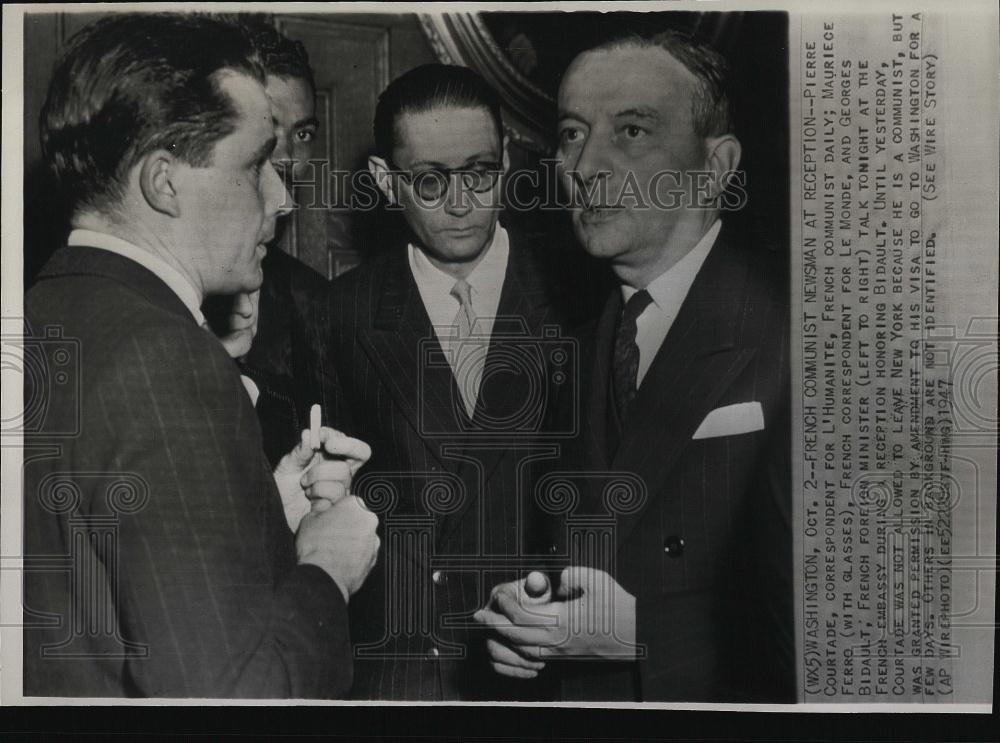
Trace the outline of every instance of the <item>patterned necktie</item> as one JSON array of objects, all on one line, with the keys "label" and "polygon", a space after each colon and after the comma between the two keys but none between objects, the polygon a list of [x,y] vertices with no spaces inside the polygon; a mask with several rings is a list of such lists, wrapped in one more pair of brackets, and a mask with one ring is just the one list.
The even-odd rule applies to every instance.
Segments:
[{"label": "patterned necktie", "polygon": [[463,279],[458,279],[449,293],[458,300],[460,307],[453,324],[457,330],[449,355],[457,384],[468,416],[473,418],[485,361],[485,349],[481,348],[482,344],[470,341],[476,318],[471,296],[471,286]]},{"label": "patterned necktie", "polygon": [[615,400],[620,421],[624,423],[630,411],[630,407],[637,393],[637,377],[640,355],[636,340],[638,318],[652,301],[650,294],[645,289],[635,293],[626,303],[619,324],[615,340],[612,372]]}]

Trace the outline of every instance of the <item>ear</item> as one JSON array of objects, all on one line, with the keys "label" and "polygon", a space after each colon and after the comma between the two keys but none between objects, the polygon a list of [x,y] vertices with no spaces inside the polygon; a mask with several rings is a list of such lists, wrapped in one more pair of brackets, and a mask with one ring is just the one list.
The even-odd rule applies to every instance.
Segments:
[{"label": "ear", "polygon": [[504,134],[502,140],[502,165],[505,173],[510,169],[509,146],[509,138]]},{"label": "ear", "polygon": [[383,158],[373,155],[368,157],[368,168],[377,186],[391,205],[398,205],[394,190],[393,179],[391,173],[391,169]]},{"label": "ear", "polygon": [[706,139],[706,160],[709,171],[713,173],[712,184],[712,197],[718,197],[725,190],[732,172],[736,170],[740,162],[742,150],[740,142],[734,135],[726,134],[726,135]]},{"label": "ear", "polygon": [[161,149],[148,153],[141,161],[139,165],[139,183],[140,189],[147,204],[156,211],[174,217],[180,217],[180,206],[175,185],[175,180],[178,162],[173,154],[166,150]]}]

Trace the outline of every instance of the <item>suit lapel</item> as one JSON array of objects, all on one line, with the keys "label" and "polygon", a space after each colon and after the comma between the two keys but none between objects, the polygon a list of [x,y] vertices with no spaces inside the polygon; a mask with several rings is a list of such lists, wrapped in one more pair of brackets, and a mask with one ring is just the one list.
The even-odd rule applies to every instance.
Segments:
[{"label": "suit lapel", "polygon": [[396,249],[386,257],[381,272],[379,294],[373,320],[373,331],[369,334],[359,334],[359,339],[401,413],[419,436],[424,439],[435,458],[447,469],[456,470],[456,462],[442,457],[440,449],[432,434],[454,431],[451,393],[452,375],[407,264],[405,250]]},{"label": "suit lapel", "polygon": [[[473,419],[473,431],[466,441],[489,436],[509,438],[512,431],[495,423],[519,419],[516,415],[524,409],[526,400],[530,397],[532,384],[539,381],[534,369],[524,368],[531,361],[544,359],[543,353],[533,354],[544,349],[533,340],[542,337],[542,326],[548,316],[549,308],[544,285],[529,256],[515,249],[513,242],[484,369],[482,385]],[[521,338],[531,339],[526,344]],[[530,422],[526,421],[525,426],[530,428]],[[512,374],[511,369],[521,373]]]},{"label": "suit lapel", "polygon": [[[486,484],[500,461],[511,445],[524,442],[523,433],[510,430],[507,421],[531,430],[541,425],[544,415],[537,421],[520,418],[518,414],[533,400],[542,405],[544,397],[531,387],[539,382],[536,369],[523,369],[526,358],[544,361],[544,342],[540,344],[533,340],[542,337],[543,326],[550,317],[550,307],[543,274],[533,259],[528,248],[511,234],[509,259],[485,365],[482,384],[473,417],[466,435],[458,438],[456,449],[465,457],[459,470],[475,494],[485,497]],[[444,540],[461,522],[476,499],[467,497],[461,507],[442,520],[439,537]],[[473,453],[470,448],[480,442],[489,443]],[[511,373],[512,369],[521,369],[520,373]],[[506,497],[517,497],[512,493]]]},{"label": "suit lapel", "polygon": [[[697,427],[754,356],[756,348],[739,346],[739,325],[744,309],[747,268],[746,255],[726,243],[721,236],[703,265],[671,329],[657,353],[636,397],[632,415],[622,432],[621,443],[611,465],[611,470],[633,472],[642,477],[647,489],[647,504],[662,489],[670,472],[689,444]],[[643,515],[639,511],[619,517],[618,539],[621,546]]]},{"label": "suit lapel", "polygon": [[612,465],[609,450],[608,428],[614,413],[609,404],[609,389],[614,340],[620,315],[622,311],[622,298],[619,290],[615,289],[611,294],[597,323],[592,340],[593,346],[589,350],[592,360],[589,382],[585,387],[585,398],[582,408],[587,411],[587,420],[583,421],[582,430],[586,460],[596,469],[606,470]]}]

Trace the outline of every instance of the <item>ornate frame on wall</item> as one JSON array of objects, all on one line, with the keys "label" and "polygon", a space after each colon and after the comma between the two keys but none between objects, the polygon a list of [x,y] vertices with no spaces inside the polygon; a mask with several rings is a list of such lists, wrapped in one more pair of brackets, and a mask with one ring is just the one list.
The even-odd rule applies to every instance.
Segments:
[{"label": "ornate frame on wall", "polygon": [[554,131],[556,104],[552,97],[537,87],[516,69],[477,13],[447,13],[438,15],[420,14],[421,26],[435,54],[441,62],[466,66],[478,72],[498,91],[504,104],[504,122],[507,133],[511,140],[528,150],[542,154],[551,151],[553,144],[550,132]]}]

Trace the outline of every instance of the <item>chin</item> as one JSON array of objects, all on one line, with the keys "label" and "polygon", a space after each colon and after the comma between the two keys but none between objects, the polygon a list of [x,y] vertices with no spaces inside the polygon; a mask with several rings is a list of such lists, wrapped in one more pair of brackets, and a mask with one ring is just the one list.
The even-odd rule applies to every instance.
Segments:
[{"label": "chin", "polygon": [[488,243],[484,241],[484,235],[482,231],[476,231],[468,236],[457,238],[451,237],[440,241],[434,248],[435,254],[450,262],[464,262],[475,260],[488,247]]},{"label": "chin", "polygon": [[257,267],[252,271],[247,273],[240,283],[240,287],[234,291],[238,292],[251,292],[255,291],[261,287],[264,279],[264,273],[262,268],[258,263]]},{"label": "chin", "polygon": [[611,258],[616,256],[627,249],[629,244],[628,235],[623,233],[619,225],[617,230],[613,224],[584,226],[577,222],[575,231],[578,241],[588,254],[596,258]]}]

